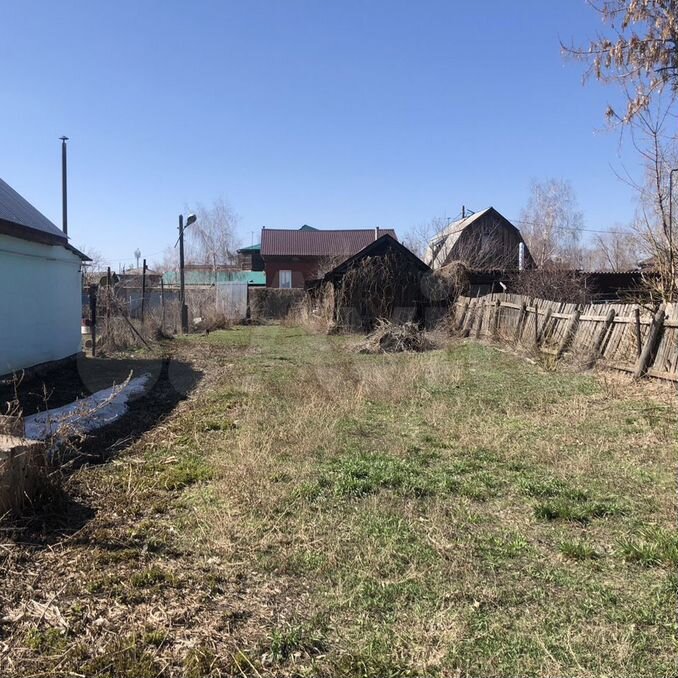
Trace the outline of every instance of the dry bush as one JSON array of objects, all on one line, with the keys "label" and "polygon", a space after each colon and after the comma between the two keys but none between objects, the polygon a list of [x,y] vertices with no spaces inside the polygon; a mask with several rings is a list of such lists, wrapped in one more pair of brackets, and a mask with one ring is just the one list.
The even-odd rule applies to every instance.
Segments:
[{"label": "dry bush", "polygon": [[576,271],[559,269],[539,268],[540,269],[527,270],[517,273],[511,281],[511,288],[514,293],[530,297],[560,302],[584,304],[589,303],[591,298],[590,291],[586,289],[583,280]]},{"label": "dry bush", "polygon": [[334,288],[331,283],[327,283],[312,294],[307,293],[301,301],[291,309],[283,321],[284,326],[301,326],[313,333],[332,333],[336,328],[336,323],[334,319]]},{"label": "dry bush", "polygon": [[193,324],[193,329],[208,332],[219,330],[224,330],[231,329],[233,325],[232,321],[227,318],[225,314],[214,309],[209,311],[203,316],[199,318],[195,318]]},{"label": "dry bush", "polygon": [[379,320],[375,329],[359,346],[359,353],[373,353],[420,352],[431,350],[434,346],[429,337],[415,323],[393,324],[384,320]]},{"label": "dry bush", "polygon": [[433,300],[447,300],[451,303],[457,298],[468,294],[470,289],[470,275],[468,267],[461,261],[454,261],[434,271],[428,278],[428,284],[430,288],[429,298]]},{"label": "dry bush", "polygon": [[280,320],[286,317],[295,306],[304,299],[305,291],[297,288],[285,289],[261,287],[259,288],[251,288],[249,301],[251,318],[255,320],[270,319]]}]

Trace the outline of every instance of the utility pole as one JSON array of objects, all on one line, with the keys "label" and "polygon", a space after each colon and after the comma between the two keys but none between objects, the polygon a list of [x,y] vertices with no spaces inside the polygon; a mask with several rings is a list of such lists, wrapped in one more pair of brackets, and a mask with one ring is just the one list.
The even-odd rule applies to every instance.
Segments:
[{"label": "utility pole", "polygon": [[185,302],[184,247],[184,232],[191,224],[195,223],[197,219],[195,214],[189,214],[184,225],[183,215],[179,215],[179,243],[180,249],[179,253],[180,257],[180,295],[181,317],[181,325],[183,333],[188,333],[188,308]]},{"label": "utility pole", "polygon": [[62,142],[62,230],[66,236],[68,233],[67,206],[67,147],[66,143],[69,138],[65,136],[59,137]]}]

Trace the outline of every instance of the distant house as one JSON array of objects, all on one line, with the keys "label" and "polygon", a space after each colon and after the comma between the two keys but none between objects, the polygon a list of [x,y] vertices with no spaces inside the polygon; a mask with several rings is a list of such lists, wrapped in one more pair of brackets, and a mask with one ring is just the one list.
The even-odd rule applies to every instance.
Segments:
[{"label": "distant house", "polygon": [[81,349],[81,264],[89,259],[69,244],[67,236],[48,219],[0,178],[0,298],[0,375],[77,356]]},{"label": "distant house", "polygon": [[279,288],[304,288],[306,282],[316,279],[326,271],[359,252],[386,233],[397,241],[395,231],[391,229],[319,230],[304,225],[301,229],[262,229],[260,254],[264,264],[267,286]]},{"label": "distant house", "polygon": [[424,256],[425,262],[435,270],[452,262],[461,261],[469,268],[477,270],[519,270],[519,250],[522,243],[524,256],[523,267],[528,268],[534,267],[534,262],[519,230],[493,207],[477,212],[451,223],[432,238]]},{"label": "distant house", "polygon": [[247,247],[241,248],[237,250],[238,258],[238,269],[245,271],[264,271],[264,263],[261,254],[261,244],[259,243]]}]

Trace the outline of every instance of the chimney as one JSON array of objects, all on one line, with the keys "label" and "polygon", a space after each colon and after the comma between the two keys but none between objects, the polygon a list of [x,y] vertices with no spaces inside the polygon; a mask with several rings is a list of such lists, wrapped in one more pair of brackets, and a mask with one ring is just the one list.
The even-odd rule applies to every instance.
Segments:
[{"label": "chimney", "polygon": [[462,205],[462,210],[461,215],[462,213],[462,219],[464,219],[466,215],[465,212],[465,207],[466,206]]},{"label": "chimney", "polygon": [[62,142],[62,226],[64,234],[68,235],[67,207],[67,147],[66,143],[69,137],[63,136],[59,138]]},{"label": "chimney", "polygon": [[380,236],[380,229],[377,225],[377,227],[375,227],[375,240],[377,240]]}]

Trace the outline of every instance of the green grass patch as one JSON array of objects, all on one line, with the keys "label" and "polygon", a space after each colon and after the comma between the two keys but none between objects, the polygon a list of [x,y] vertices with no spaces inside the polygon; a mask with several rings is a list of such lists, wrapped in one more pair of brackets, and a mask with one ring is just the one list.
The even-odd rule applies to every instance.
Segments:
[{"label": "green grass patch", "polygon": [[601,558],[601,553],[593,546],[583,541],[573,541],[567,540],[561,542],[559,545],[559,549],[562,555],[573,560],[595,560]]},{"label": "green grass patch", "polygon": [[559,498],[538,503],[534,509],[535,517],[549,521],[562,520],[586,524],[594,518],[605,518],[619,515],[624,511],[616,500],[598,501],[580,501],[564,498]]},{"label": "green grass patch", "polygon": [[678,566],[678,531],[653,526],[640,531],[636,536],[620,539],[619,544],[619,549],[624,559],[630,562],[635,562],[648,566]]}]

